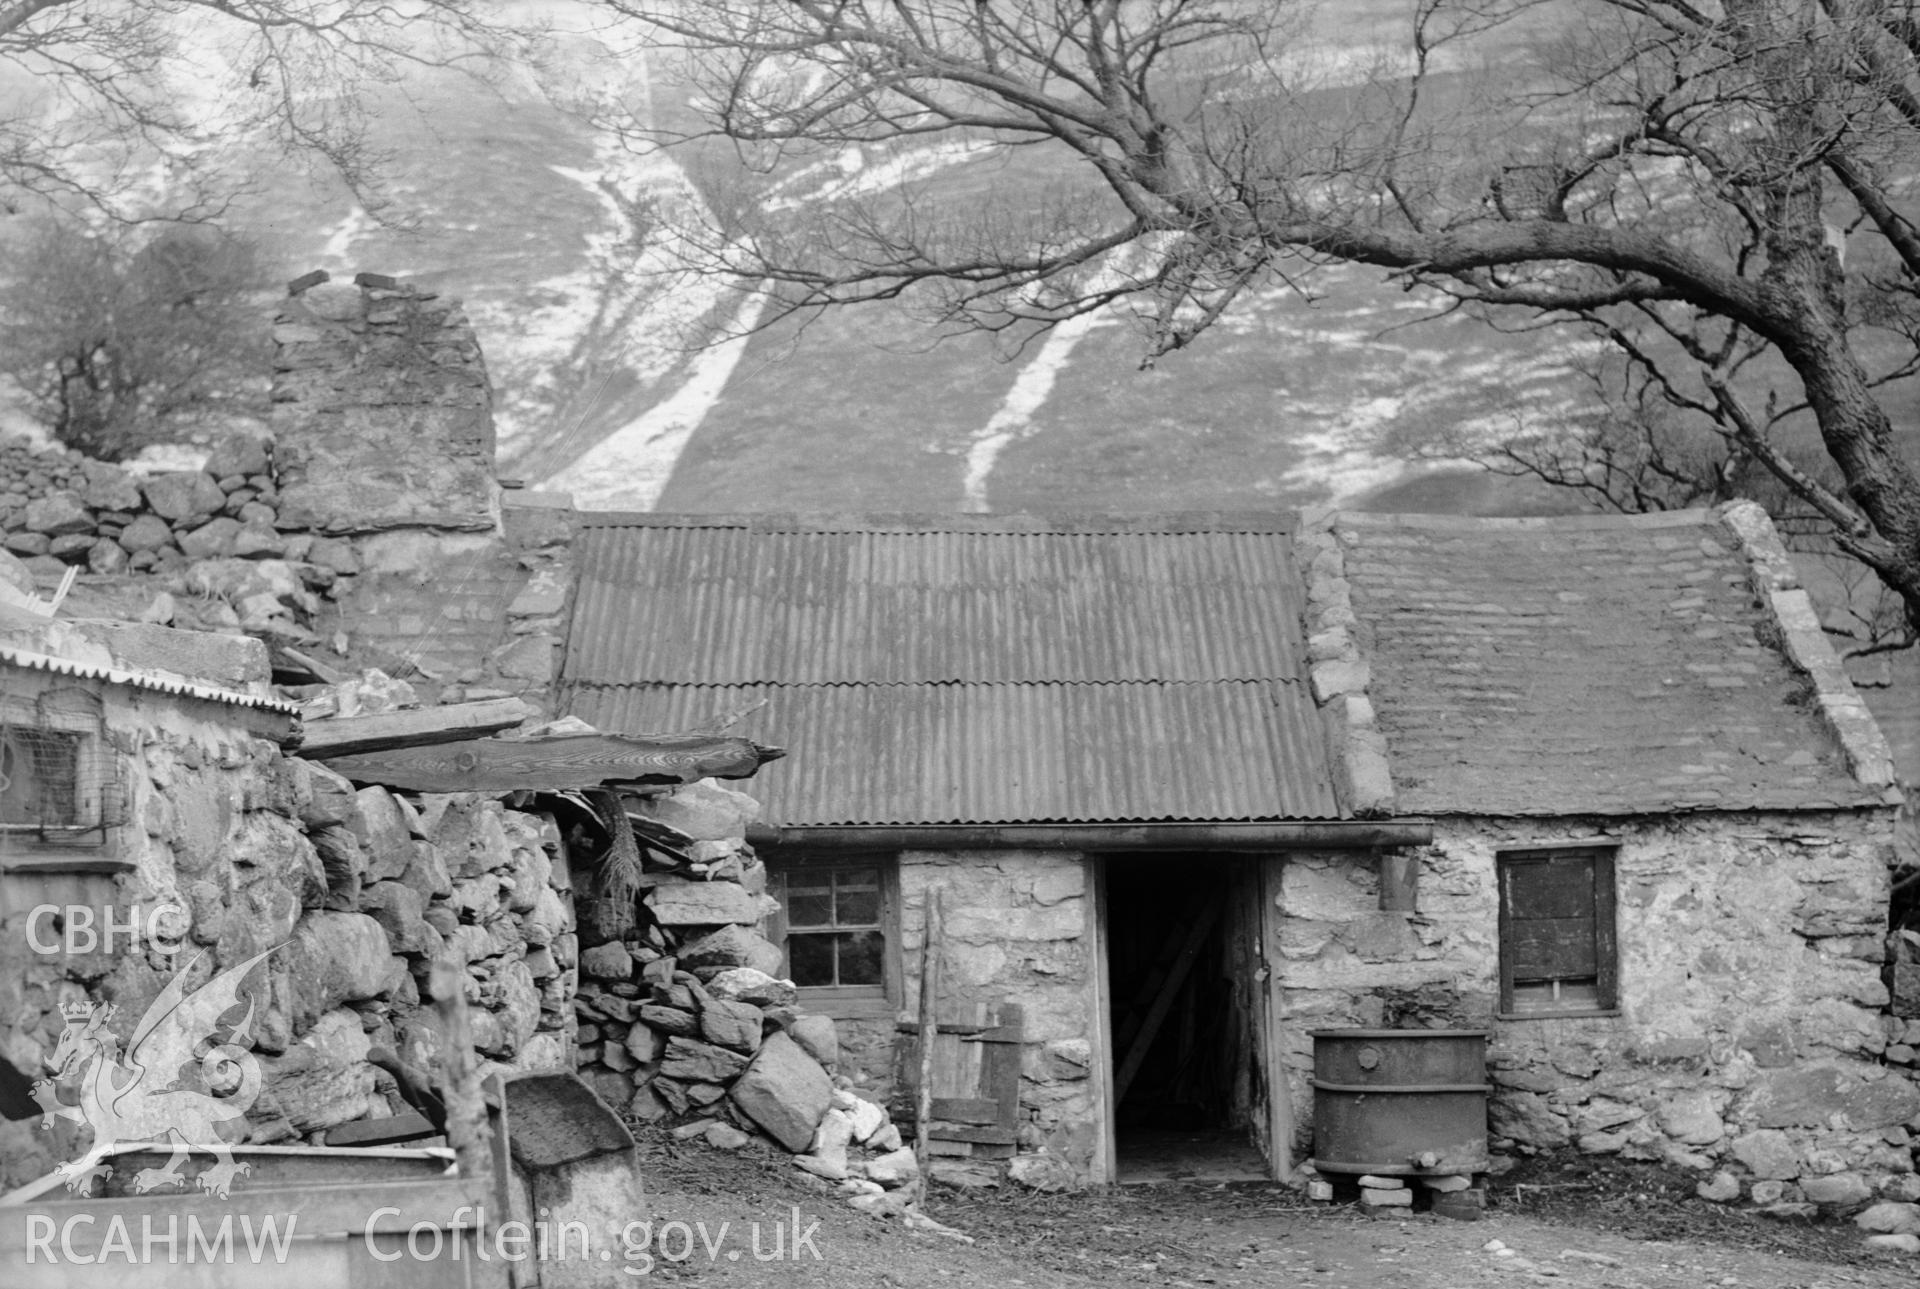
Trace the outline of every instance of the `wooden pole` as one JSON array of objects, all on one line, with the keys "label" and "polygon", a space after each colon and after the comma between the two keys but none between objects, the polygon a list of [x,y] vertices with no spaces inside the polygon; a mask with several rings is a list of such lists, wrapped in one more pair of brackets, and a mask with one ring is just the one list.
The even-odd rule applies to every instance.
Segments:
[{"label": "wooden pole", "polygon": [[932,1117],[934,1054],[938,1029],[938,981],[940,962],[938,943],[942,933],[941,888],[928,890],[924,921],[919,1000],[919,1070],[915,1122],[915,1153],[918,1170],[915,1195],[916,1206],[924,1206],[930,1171],[930,1122]]},{"label": "wooden pole", "polygon": [[428,980],[442,1037],[440,1060],[443,1098],[447,1113],[446,1136],[454,1152],[461,1178],[485,1177],[489,1172],[488,1117],[484,1101],[465,991],[466,970],[449,957],[433,962]]}]

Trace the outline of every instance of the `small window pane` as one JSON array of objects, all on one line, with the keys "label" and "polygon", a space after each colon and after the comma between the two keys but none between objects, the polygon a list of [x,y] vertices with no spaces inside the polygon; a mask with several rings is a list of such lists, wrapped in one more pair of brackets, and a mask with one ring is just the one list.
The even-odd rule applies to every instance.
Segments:
[{"label": "small window pane", "polygon": [[789,973],[794,984],[800,986],[829,986],[835,984],[833,957],[833,937],[824,935],[796,935],[789,935],[788,943]]},{"label": "small window pane", "polygon": [[862,931],[841,934],[835,938],[839,941],[839,985],[882,984],[883,937],[878,931]]},{"label": "small window pane", "polygon": [[879,891],[877,883],[869,880],[863,884],[860,879],[871,878],[870,874],[841,875],[836,894],[836,924],[843,926],[877,925],[879,918]]},{"label": "small window pane", "polygon": [[789,925],[793,927],[828,927],[833,924],[832,887],[815,879],[803,885],[801,880],[789,879],[787,896]]}]

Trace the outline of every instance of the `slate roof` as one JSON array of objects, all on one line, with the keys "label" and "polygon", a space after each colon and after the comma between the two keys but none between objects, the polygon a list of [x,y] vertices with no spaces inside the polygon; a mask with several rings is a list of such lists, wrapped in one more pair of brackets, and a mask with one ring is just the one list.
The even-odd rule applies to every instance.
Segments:
[{"label": "slate roof", "polygon": [[1286,515],[1130,518],[679,516],[586,514],[577,542],[575,610],[560,679],[562,708],[606,730],[639,733],[686,729],[765,700],[729,730],[788,748],[790,756],[763,769],[752,786],[771,824],[1218,821],[1341,818],[1319,718],[1305,682],[1301,592]]},{"label": "slate roof", "polygon": [[1335,523],[1363,651],[1372,668],[1368,693],[1386,739],[1399,812],[1515,815],[1652,812],[1679,808],[1792,809],[1885,802],[1882,790],[1859,783],[1820,713],[1810,681],[1773,645],[1775,622],[1757,597],[1742,542],[1717,513],[1701,511],[1626,519],[1478,520],[1420,516],[1340,515]]}]

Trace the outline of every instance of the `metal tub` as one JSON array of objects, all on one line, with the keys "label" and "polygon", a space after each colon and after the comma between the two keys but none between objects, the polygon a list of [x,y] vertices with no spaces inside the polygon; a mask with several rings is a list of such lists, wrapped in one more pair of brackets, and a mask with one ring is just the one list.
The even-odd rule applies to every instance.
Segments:
[{"label": "metal tub", "polygon": [[1314,1031],[1314,1167],[1325,1173],[1397,1176],[1467,1174],[1484,1171],[1488,1165],[1486,1030],[1349,1030]]}]

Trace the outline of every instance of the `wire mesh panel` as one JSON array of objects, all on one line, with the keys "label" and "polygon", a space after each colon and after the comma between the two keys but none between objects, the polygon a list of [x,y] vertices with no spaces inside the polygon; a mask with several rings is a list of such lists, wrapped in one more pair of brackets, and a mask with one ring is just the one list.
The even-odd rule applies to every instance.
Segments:
[{"label": "wire mesh panel", "polygon": [[0,834],[36,836],[44,840],[93,845],[104,840],[105,829],[123,819],[125,794],[110,757],[105,753],[102,711],[99,697],[81,689],[50,690],[31,704],[10,702],[0,706]]}]

